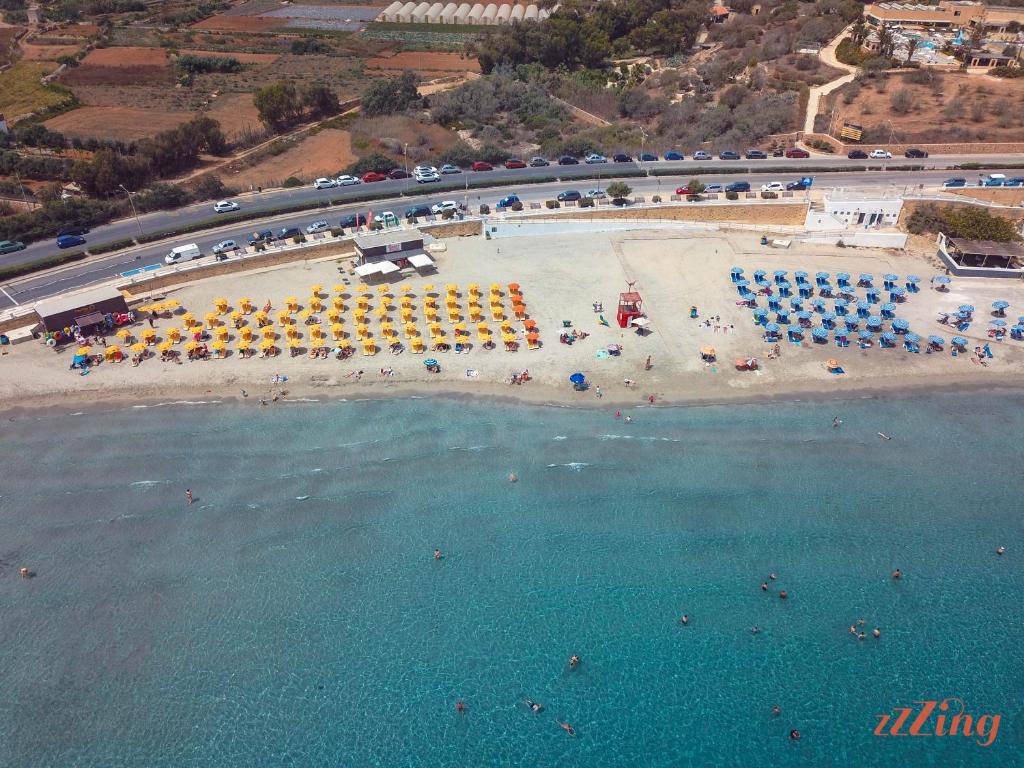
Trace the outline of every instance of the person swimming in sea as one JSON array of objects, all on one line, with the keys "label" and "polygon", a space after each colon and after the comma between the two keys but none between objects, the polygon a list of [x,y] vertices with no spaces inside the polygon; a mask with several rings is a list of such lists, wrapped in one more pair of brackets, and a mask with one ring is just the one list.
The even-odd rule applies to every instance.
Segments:
[{"label": "person swimming in sea", "polygon": [[562,729],[566,731],[570,736],[575,736],[576,733],[572,725],[566,722],[557,721]]},{"label": "person swimming in sea", "polygon": [[688,615],[684,614],[681,618],[680,620],[680,624],[686,626],[684,625],[688,625],[689,619]]},{"label": "person swimming in sea", "polygon": [[537,702],[533,701],[529,699],[524,699],[524,702],[533,713],[539,713],[544,709],[543,705]]},{"label": "person swimming in sea", "polygon": [[791,740],[798,741],[801,739],[801,735],[799,731],[795,729],[792,729],[789,735]]},{"label": "person swimming in sea", "polygon": [[779,717],[781,714],[781,708],[777,703],[772,706],[771,712],[773,717]]},{"label": "person swimming in sea", "polygon": [[901,570],[897,568],[892,574],[891,578],[895,580],[899,579],[901,578],[902,574]]},{"label": "person swimming in sea", "polygon": [[441,550],[436,548],[434,551],[434,559],[437,560],[441,560],[443,557]]},{"label": "person swimming in sea", "polygon": [[998,546],[996,550],[996,555],[1004,555],[1006,550],[1004,546]]},{"label": "person swimming in sea", "polygon": [[461,700],[456,703],[455,707],[456,711],[460,714],[464,714],[466,710],[465,704]]},{"label": "person swimming in sea", "polygon": [[570,668],[576,668],[580,663],[580,659],[578,655],[572,655],[569,660],[569,664]]}]

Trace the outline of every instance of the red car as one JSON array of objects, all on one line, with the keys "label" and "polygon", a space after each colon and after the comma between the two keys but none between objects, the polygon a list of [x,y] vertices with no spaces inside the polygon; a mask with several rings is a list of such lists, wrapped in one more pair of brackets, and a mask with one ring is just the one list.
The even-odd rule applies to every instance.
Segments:
[{"label": "red car", "polygon": [[489,171],[493,170],[493,166],[491,164],[481,161],[477,161],[472,164],[471,169],[473,171]]},{"label": "red car", "polygon": [[809,158],[810,154],[806,151],[802,149],[796,148],[791,148],[786,150],[785,155],[788,158]]},{"label": "red car", "polygon": [[504,164],[505,169],[517,169],[526,168],[527,164],[523,161],[519,159],[513,158],[509,158]]},{"label": "red car", "polygon": [[373,171],[369,171],[361,177],[362,182],[366,183],[377,182],[385,180],[387,177],[386,175]]}]

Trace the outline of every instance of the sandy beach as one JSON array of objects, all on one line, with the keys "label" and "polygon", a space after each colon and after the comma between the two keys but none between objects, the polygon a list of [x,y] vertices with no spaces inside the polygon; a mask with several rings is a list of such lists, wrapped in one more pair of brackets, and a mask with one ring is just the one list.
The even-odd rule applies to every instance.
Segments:
[{"label": "sandy beach", "polygon": [[[499,239],[465,238],[447,240],[448,251],[437,254],[438,274],[390,282],[390,316],[406,350],[365,356],[354,332],[359,279],[350,274],[350,260],[325,260],[211,278],[142,298],[147,302],[174,298],[182,304],[176,315],[156,320],[157,341],[163,341],[169,327],[181,327],[180,313],[188,311],[199,320],[214,310],[213,299],[225,296],[234,310],[240,297],[250,297],[258,309],[270,300],[273,320],[293,295],[305,309],[312,284],[322,285],[322,327],[330,338],[329,311],[336,285],[344,284],[342,320],[356,353],[345,361],[292,357],[280,336],[277,357],[242,359],[237,352],[238,332],[225,314],[229,332],[227,358],[163,363],[155,353],[134,368],[129,362],[103,363],[84,376],[69,368],[76,344],[53,350],[38,342],[9,347],[0,362],[0,403],[5,407],[79,407],[106,401],[156,402],[232,398],[320,399],[444,394],[590,407],[647,404],[684,404],[853,394],[925,387],[989,387],[1015,384],[1024,368],[1022,343],[988,338],[992,302],[1001,298],[1011,303],[1005,317],[1011,326],[1024,307],[1024,286],[1009,280],[954,279],[948,291],[935,291],[928,281],[938,270],[923,259],[895,251],[796,245],[789,249],[765,248],[753,233],[695,233],[651,230]],[[769,348],[748,307],[741,306],[729,272],[735,264],[750,278],[755,270],[797,270],[875,274],[877,286],[884,272],[921,275],[921,292],[911,293],[896,311],[924,341],[919,355],[897,347],[860,349],[853,333],[850,347],[781,340],[779,359],[768,359]],[[432,352],[424,307],[427,283],[438,297],[439,321],[451,342],[453,333],[444,308],[446,285],[458,285],[459,305],[474,344],[468,353]],[[617,296],[631,284],[642,296],[651,331],[643,336],[615,324]],[[951,357],[947,341],[958,331],[938,322],[938,314],[968,303],[978,308],[966,336],[968,352]],[[521,343],[517,352],[507,352],[488,310],[488,287],[500,284],[504,309]],[[411,285],[413,320],[427,345],[426,354],[412,354],[398,314],[403,285]],[[536,321],[543,347],[528,351],[523,322],[513,318],[507,284],[519,283],[529,318]],[[468,313],[470,283],[481,285],[483,315],[495,336],[496,349],[484,350]],[[368,324],[373,337],[382,342],[377,315],[380,294],[372,284]],[[994,355],[984,366],[972,360],[974,347],[989,342]],[[942,352],[924,353],[930,333],[945,337],[947,345]],[[575,392],[567,377],[581,371],[591,388]],[[758,371],[736,371],[737,358],[757,357]],[[570,345],[559,342],[560,333],[574,331],[589,334]],[[709,365],[699,354],[703,346],[714,346],[718,361]],[[530,382],[510,386],[510,374],[529,370]],[[427,373],[423,360],[433,356],[442,365],[439,373]],[[827,359],[839,360],[845,373],[836,376],[825,368]],[[294,312],[307,350],[309,330]],[[144,319],[132,328],[137,337],[150,326]],[[620,355],[605,354],[608,345],[621,345]],[[697,306],[698,320],[689,317],[690,306]],[[594,302],[603,304],[604,313],[594,312]],[[184,355],[184,341],[173,346]]]}]

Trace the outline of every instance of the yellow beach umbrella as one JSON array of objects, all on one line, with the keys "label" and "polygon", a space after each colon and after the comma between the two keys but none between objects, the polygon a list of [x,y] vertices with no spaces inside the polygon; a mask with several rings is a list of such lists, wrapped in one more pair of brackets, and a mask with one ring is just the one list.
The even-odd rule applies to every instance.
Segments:
[{"label": "yellow beach umbrella", "polygon": [[323,288],[322,284],[313,284],[310,288],[310,292],[311,296],[318,297],[321,292],[322,292]]},{"label": "yellow beach umbrella", "polygon": [[86,356],[90,354],[91,350],[91,346],[81,346],[77,351],[76,355],[81,356]]},{"label": "yellow beach umbrella", "polygon": [[367,308],[369,305],[369,299],[365,296],[361,296],[356,299],[356,303],[358,307],[363,308]]},{"label": "yellow beach umbrella", "polygon": [[119,345],[111,345],[104,349],[104,354],[107,359],[112,359],[116,357],[121,351]]},{"label": "yellow beach umbrella", "polygon": [[343,349],[348,349],[352,348],[351,342],[347,340],[339,340],[337,346]]},{"label": "yellow beach umbrella", "polygon": [[175,343],[181,340],[181,332],[179,328],[175,327],[171,327],[166,330],[166,335],[171,341]]},{"label": "yellow beach umbrella", "polygon": [[357,333],[357,337],[360,339],[366,339],[369,335],[369,329],[368,325],[364,324],[359,324],[356,329]]},{"label": "yellow beach umbrella", "polygon": [[333,292],[340,294],[346,291],[348,286],[341,283],[337,283],[332,286]]},{"label": "yellow beach umbrella", "polygon": [[387,293],[388,291],[388,286],[384,285],[381,285],[377,287],[377,289],[378,293],[383,295]]},{"label": "yellow beach umbrella", "polygon": [[307,319],[315,313],[311,308],[307,308],[299,312],[299,316],[304,319]]},{"label": "yellow beach umbrella", "polygon": [[470,293],[478,293],[480,289],[480,285],[477,283],[471,283],[467,286]]},{"label": "yellow beach umbrella", "polygon": [[427,291],[433,291],[435,286],[431,283],[428,283],[423,286],[423,290],[426,292]]},{"label": "yellow beach umbrella", "polygon": [[412,339],[411,343],[413,352],[418,354],[423,352],[425,348],[424,342],[421,338],[417,336]]},{"label": "yellow beach umbrella", "polygon": [[197,350],[199,346],[199,343],[195,341],[188,341],[185,346],[186,350],[190,352]]},{"label": "yellow beach umbrella", "polygon": [[363,351],[364,355],[375,355],[377,351],[376,345],[374,341],[370,339],[363,341]]},{"label": "yellow beach umbrella", "polygon": [[137,353],[141,353],[146,351],[146,344],[142,343],[135,343],[130,347],[131,351]]},{"label": "yellow beach umbrella", "polygon": [[374,310],[374,314],[380,317],[385,317],[388,312],[388,307],[379,307]]},{"label": "yellow beach umbrella", "polygon": [[169,341],[165,341],[158,344],[157,349],[161,352],[165,352],[170,351],[173,347],[173,343]]},{"label": "yellow beach umbrella", "polygon": [[215,314],[211,313],[204,314],[204,320],[209,328],[213,328],[218,324],[218,320]]},{"label": "yellow beach umbrella", "polygon": [[285,299],[285,303],[290,306],[297,305],[298,299],[294,296],[290,296]]},{"label": "yellow beach umbrella", "polygon": [[240,329],[240,337],[244,340],[251,340],[253,333],[251,327],[245,326]]},{"label": "yellow beach umbrella", "polygon": [[400,301],[400,305],[403,307],[412,307],[412,298],[409,296],[403,296]]},{"label": "yellow beach umbrella", "polygon": [[115,335],[120,339],[125,340],[132,337],[131,331],[126,328],[122,328],[117,331]]},{"label": "yellow beach umbrella", "polygon": [[238,301],[239,305],[244,311],[244,307],[249,306],[254,306],[250,297],[241,297]]},{"label": "yellow beach umbrella", "polygon": [[263,350],[267,350],[275,348],[275,341],[272,339],[266,338],[261,341],[259,346]]},{"label": "yellow beach umbrella", "polygon": [[404,322],[410,321],[412,317],[412,310],[409,308],[403,308],[401,311],[401,317]]},{"label": "yellow beach umbrella", "polygon": [[186,328],[190,327],[195,320],[193,312],[185,312],[181,317],[182,322]]},{"label": "yellow beach umbrella", "polygon": [[251,341],[244,338],[238,341],[237,346],[239,350],[249,350],[251,347]]},{"label": "yellow beach umbrella", "polygon": [[429,324],[429,330],[432,337],[435,337],[439,336],[443,333],[441,327],[440,323],[434,322]]},{"label": "yellow beach umbrella", "polygon": [[287,342],[288,347],[293,349],[301,347],[302,343],[302,340],[298,338],[290,338]]},{"label": "yellow beach umbrella", "polygon": [[221,326],[215,329],[215,334],[218,339],[225,339],[229,338],[229,329],[225,326]]},{"label": "yellow beach umbrella", "polygon": [[336,323],[331,326],[331,329],[334,340],[339,340],[343,338],[344,328],[343,324]]},{"label": "yellow beach umbrella", "polygon": [[504,343],[512,343],[517,341],[515,335],[510,333],[502,333],[502,339]]},{"label": "yellow beach umbrella", "polygon": [[321,311],[323,309],[323,305],[320,299],[315,297],[311,297],[308,303],[310,309],[315,312]]},{"label": "yellow beach umbrella", "polygon": [[255,317],[257,321],[263,323],[268,321],[269,317],[268,313],[262,310],[260,310],[255,313]]},{"label": "yellow beach umbrella", "polygon": [[360,293],[364,293],[368,291],[369,290],[367,285],[365,284],[359,284],[356,289],[356,291]]},{"label": "yellow beach umbrella", "polygon": [[296,339],[301,338],[301,334],[296,326],[289,326],[286,333],[287,337],[291,339]]},{"label": "yellow beach umbrella", "polygon": [[264,328],[262,332],[263,338],[273,340],[277,339],[277,334],[272,327],[269,326]]},{"label": "yellow beach umbrella", "polygon": [[332,307],[336,310],[343,311],[345,307],[343,299],[340,297],[335,297],[332,301]]},{"label": "yellow beach umbrella", "polygon": [[168,299],[163,302],[163,307],[165,310],[172,309],[180,307],[181,303],[178,299]]},{"label": "yellow beach umbrella", "polygon": [[328,311],[327,316],[329,321],[336,323],[340,320],[341,314],[341,309],[333,309]]},{"label": "yellow beach umbrella", "polygon": [[213,350],[223,352],[226,348],[226,344],[224,340],[219,339],[212,342],[211,347]]},{"label": "yellow beach umbrella", "polygon": [[406,323],[404,326],[404,331],[407,338],[411,338],[415,337],[419,335],[417,327],[414,323]]},{"label": "yellow beach umbrella", "polygon": [[413,290],[412,286],[408,284],[403,284],[399,289],[400,291],[405,292],[409,292]]}]

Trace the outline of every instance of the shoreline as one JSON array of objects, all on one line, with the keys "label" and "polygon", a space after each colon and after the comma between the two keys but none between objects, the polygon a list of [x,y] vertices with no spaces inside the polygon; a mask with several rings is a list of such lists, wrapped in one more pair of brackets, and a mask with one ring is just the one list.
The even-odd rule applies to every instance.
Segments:
[{"label": "shoreline", "polygon": [[338,383],[288,381],[280,385],[254,381],[235,381],[230,384],[119,389],[100,391],[81,390],[35,394],[16,401],[0,401],[0,414],[10,419],[46,411],[55,416],[98,413],[126,407],[142,409],[178,405],[250,405],[258,409],[263,386],[287,392],[276,402],[268,402],[266,407],[311,403],[352,402],[397,399],[435,399],[507,406],[585,410],[644,408],[691,408],[878,399],[904,399],[918,395],[958,391],[966,394],[985,391],[1002,392],[1024,392],[1024,384],[1014,372],[990,373],[983,381],[974,376],[943,376],[941,382],[930,376],[908,376],[901,379],[898,387],[874,381],[844,384],[831,390],[818,386],[772,385],[772,391],[754,392],[724,387],[713,396],[687,393],[684,386],[659,394],[652,405],[641,390],[633,390],[634,397],[625,397],[617,390],[597,399],[593,392],[581,393],[537,382],[517,386],[487,382],[473,382],[460,389],[447,380],[434,389],[425,381],[365,381]]}]

